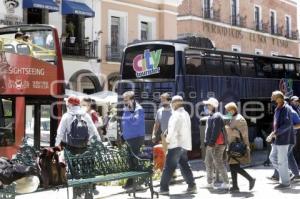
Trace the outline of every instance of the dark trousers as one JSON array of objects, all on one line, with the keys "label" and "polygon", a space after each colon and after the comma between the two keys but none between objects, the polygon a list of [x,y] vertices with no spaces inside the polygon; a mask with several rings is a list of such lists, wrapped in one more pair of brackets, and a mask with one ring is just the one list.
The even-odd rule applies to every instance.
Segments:
[{"label": "dark trousers", "polygon": [[164,191],[169,191],[169,184],[173,175],[173,174],[176,169],[178,164],[179,164],[182,175],[184,179],[189,186],[189,187],[193,187],[195,184],[193,174],[190,167],[188,163],[187,150],[184,149],[180,147],[179,147],[172,149],[168,149],[168,152],[166,158],[165,164],[161,178],[160,185],[160,189]]},{"label": "dark trousers", "polygon": [[239,174],[246,178],[249,182],[254,179],[244,170],[244,169],[240,167],[240,164],[231,164],[229,165],[232,179],[232,185],[234,188],[238,188],[237,175],[238,174]]},{"label": "dark trousers", "polygon": [[[142,137],[138,137],[126,140],[126,141],[130,147],[133,153],[138,156],[140,154],[140,150],[142,146],[144,143],[144,136],[140,136]],[[129,187],[133,185],[134,182],[132,178],[129,178],[126,183],[125,187]]]}]

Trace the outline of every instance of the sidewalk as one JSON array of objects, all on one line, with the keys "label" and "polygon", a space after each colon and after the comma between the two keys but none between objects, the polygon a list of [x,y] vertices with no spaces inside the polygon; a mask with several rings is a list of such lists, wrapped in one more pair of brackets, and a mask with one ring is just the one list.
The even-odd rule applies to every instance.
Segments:
[{"label": "sidewalk", "polygon": [[[273,171],[272,167],[267,167],[263,166],[267,156],[267,151],[255,151],[252,156],[252,163],[247,166],[247,170],[251,175],[257,179],[255,187],[250,193],[248,190],[248,182],[241,177],[238,177],[240,190],[240,193],[231,194],[225,191],[217,190],[210,190],[205,187],[206,183],[204,162],[201,160],[194,160],[190,162],[196,182],[198,190],[198,193],[194,195],[183,194],[187,186],[180,175],[176,180],[176,184],[170,186],[170,196],[159,196],[160,199],[168,198],[177,199],[185,198],[189,199],[194,198],[212,199],[243,198],[260,198],[264,199],[270,197],[273,199],[294,199],[299,198],[300,190],[300,183],[293,184],[292,189],[284,190],[274,190],[275,183],[266,179],[267,176],[271,176]],[[101,193],[94,198],[96,199],[130,199],[134,197],[129,195],[119,186],[97,186],[97,190]],[[67,193],[65,188],[58,191],[51,191],[26,195],[17,197],[17,199],[63,199],[67,198]],[[144,192],[137,192],[136,197],[140,199],[146,199],[150,198],[150,191],[148,190]],[[154,181],[155,190],[159,188],[159,181]],[[176,171],[179,176],[181,171]],[[72,193],[71,188],[69,193]]]}]

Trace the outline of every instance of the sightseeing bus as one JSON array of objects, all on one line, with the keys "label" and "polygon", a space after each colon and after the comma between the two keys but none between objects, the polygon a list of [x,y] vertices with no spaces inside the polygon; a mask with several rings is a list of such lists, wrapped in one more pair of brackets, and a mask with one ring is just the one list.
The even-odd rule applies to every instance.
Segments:
[{"label": "sightseeing bus", "polygon": [[214,97],[218,99],[220,103],[220,111],[224,113],[224,105],[229,102],[234,102],[238,103],[240,111],[248,121],[250,137],[250,142],[257,136],[263,137],[264,134],[271,132],[272,114],[273,111],[270,102],[270,97],[273,90],[280,90],[284,92],[286,96],[300,95],[300,84],[299,80],[300,70],[300,59],[291,57],[281,56],[267,56],[224,51],[215,49],[209,39],[201,38],[187,38],[189,39],[165,41],[146,41],[130,44],[124,50],[121,65],[121,77],[117,87],[119,95],[128,90],[134,90],[136,98],[143,107],[145,111],[146,129],[147,136],[150,141],[155,115],[159,105],[159,96],[166,91],[172,95],[181,95],[184,99],[186,108],[190,113],[192,124],[192,133],[193,151],[198,151],[204,145],[200,140],[200,135],[204,136],[204,128],[200,129],[201,123],[201,119],[204,115],[203,106],[202,102],[210,97]]},{"label": "sightseeing bus", "polygon": [[4,156],[11,158],[16,152],[24,137],[28,137],[28,143],[34,145],[38,150],[40,146],[53,146],[55,142],[56,131],[62,111],[62,99],[64,92],[63,83],[64,77],[61,52],[57,30],[53,27],[48,25],[20,25],[16,26],[0,27],[0,156]]}]

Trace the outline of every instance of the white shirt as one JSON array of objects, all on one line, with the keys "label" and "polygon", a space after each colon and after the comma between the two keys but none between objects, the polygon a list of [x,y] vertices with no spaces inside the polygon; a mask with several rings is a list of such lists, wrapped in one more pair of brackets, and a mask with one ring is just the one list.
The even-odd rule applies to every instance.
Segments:
[{"label": "white shirt", "polygon": [[183,107],[181,107],[174,111],[173,111],[168,124],[168,133],[166,139],[167,144],[168,142],[168,149],[172,149],[175,148],[180,147],[187,150],[192,150],[191,131],[191,122],[189,114],[185,111]]}]

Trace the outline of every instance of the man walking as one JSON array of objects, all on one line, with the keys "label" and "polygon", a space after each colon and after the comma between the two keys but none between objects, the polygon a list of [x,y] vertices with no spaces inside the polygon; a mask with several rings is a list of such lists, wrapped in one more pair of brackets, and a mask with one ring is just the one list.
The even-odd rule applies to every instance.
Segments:
[{"label": "man walking", "polygon": [[[141,105],[136,102],[135,99],[135,95],[133,91],[126,91],[128,92],[123,93],[123,99],[124,105],[121,125],[123,138],[128,144],[135,155],[139,155],[140,154],[140,150],[143,144],[144,144],[145,130],[145,126],[144,111]],[[128,179],[127,183],[126,184],[123,188],[128,189],[133,188],[133,179]]]},{"label": "man walking", "polygon": [[185,181],[188,185],[187,192],[189,193],[193,193],[196,191],[196,187],[193,175],[190,167],[188,163],[187,151],[192,149],[191,134],[191,124],[190,117],[183,107],[184,105],[182,97],[177,95],[173,97],[171,102],[171,106],[173,110],[172,114],[169,120],[168,128],[168,132],[166,137],[166,141],[168,145],[168,150],[164,167],[160,183],[160,189],[159,193],[163,195],[169,195],[169,184],[173,174],[178,164],[180,165],[180,169]]},{"label": "man walking", "polygon": [[208,100],[203,102],[205,106],[204,107],[205,111],[209,116],[207,123],[204,142],[206,146],[206,150],[205,163],[207,175],[207,188],[214,188],[214,182],[213,173],[215,168],[219,172],[223,180],[223,182],[220,187],[220,189],[229,189],[229,181],[226,167],[224,162],[223,157],[226,147],[227,142],[225,129],[225,125],[221,113],[217,111],[219,104],[218,100],[214,98],[209,98]]},{"label": "man walking", "polygon": [[272,102],[275,102],[277,106],[276,107],[274,115],[273,128],[273,132],[267,137],[267,141],[269,142],[273,141],[272,148],[269,158],[272,163],[274,167],[279,173],[279,175],[281,182],[279,185],[275,186],[275,189],[279,189],[290,188],[290,178],[288,170],[288,155],[289,145],[292,144],[294,134],[293,133],[293,118],[291,109],[285,101],[283,93],[280,91],[273,91],[271,98]]},{"label": "man walking", "polygon": [[[171,113],[170,100],[170,95],[167,93],[163,93],[160,97],[161,102],[161,106],[158,110],[155,118],[155,122],[153,128],[152,135],[152,139],[153,143],[155,143],[158,136],[159,141],[161,141],[163,145],[164,150],[165,154],[167,150],[167,146],[164,145],[165,139],[164,133],[166,133],[168,126],[169,118],[171,117],[172,111]],[[158,130],[160,130],[161,134],[157,136],[157,134],[156,136]]]}]

